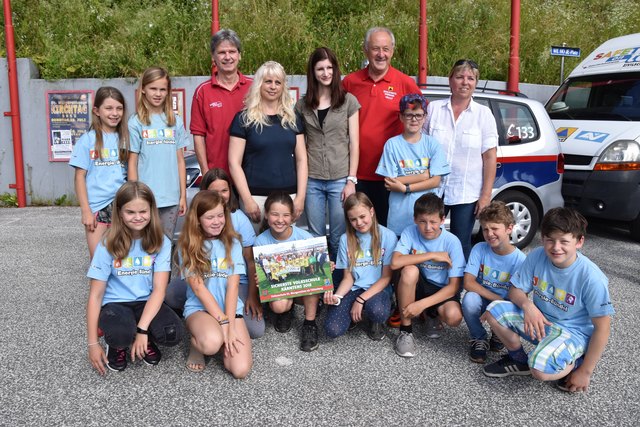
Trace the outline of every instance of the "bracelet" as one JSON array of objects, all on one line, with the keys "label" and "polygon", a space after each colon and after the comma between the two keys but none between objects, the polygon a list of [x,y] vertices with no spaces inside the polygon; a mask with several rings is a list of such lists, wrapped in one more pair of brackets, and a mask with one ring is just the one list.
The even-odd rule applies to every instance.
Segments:
[{"label": "bracelet", "polygon": [[334,303],[335,306],[339,306],[343,298],[343,296],[341,295],[334,294],[333,296],[338,299],[338,301],[335,305]]},{"label": "bracelet", "polygon": [[219,325],[222,326],[228,324],[229,324],[229,322],[228,317],[227,319],[220,321],[219,320]]},{"label": "bracelet", "polygon": [[357,302],[363,305],[366,303],[366,300],[360,296],[359,295],[356,299],[356,303]]},{"label": "bracelet", "polygon": [[99,342],[99,341],[96,342],[88,344],[88,346],[92,346],[101,344]]},{"label": "bracelet", "polygon": [[405,184],[405,192],[406,194],[410,194],[412,192],[410,186],[410,184]]},{"label": "bracelet", "polygon": [[139,327],[136,327],[136,331],[138,334],[149,335],[149,334],[148,330],[145,330]]}]

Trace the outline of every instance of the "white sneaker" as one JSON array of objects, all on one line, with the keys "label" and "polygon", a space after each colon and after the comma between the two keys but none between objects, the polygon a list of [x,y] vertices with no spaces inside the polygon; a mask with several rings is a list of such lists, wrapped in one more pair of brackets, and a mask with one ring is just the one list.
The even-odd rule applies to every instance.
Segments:
[{"label": "white sneaker", "polygon": [[416,352],[416,346],[414,338],[412,333],[401,331],[396,341],[395,346],[395,351],[399,356],[409,358],[415,356]]}]

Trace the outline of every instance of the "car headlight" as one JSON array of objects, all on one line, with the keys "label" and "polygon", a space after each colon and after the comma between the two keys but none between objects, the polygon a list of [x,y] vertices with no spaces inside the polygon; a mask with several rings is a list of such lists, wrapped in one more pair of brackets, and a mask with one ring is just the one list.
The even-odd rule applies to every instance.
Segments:
[{"label": "car headlight", "polygon": [[597,170],[636,170],[640,169],[640,145],[638,142],[631,140],[621,140],[615,142],[607,147],[600,157],[594,169]]}]

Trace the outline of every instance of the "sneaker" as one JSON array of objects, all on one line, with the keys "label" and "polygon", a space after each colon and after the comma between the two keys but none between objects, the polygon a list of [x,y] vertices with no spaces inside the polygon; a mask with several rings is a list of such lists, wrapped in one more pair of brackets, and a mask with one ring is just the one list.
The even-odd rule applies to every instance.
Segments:
[{"label": "sneaker", "polygon": [[148,341],[147,350],[147,354],[143,357],[143,361],[148,365],[156,366],[160,362],[161,358],[161,353],[159,349],[154,342]]},{"label": "sneaker", "polygon": [[396,308],[389,318],[387,322],[388,326],[392,328],[399,328],[401,323],[401,319],[400,314],[397,308]]},{"label": "sneaker", "polygon": [[291,330],[293,322],[294,310],[294,304],[289,311],[274,315],[276,316],[274,324],[274,327],[276,331],[281,333],[285,333]]},{"label": "sneaker", "polygon": [[498,336],[494,333],[492,333],[489,343],[489,351],[495,352],[499,352],[503,350],[504,349],[504,345]]},{"label": "sneaker", "polygon": [[386,335],[386,334],[383,323],[372,322],[371,321],[368,329],[367,332],[368,337],[372,340],[377,341],[378,341],[382,340]]},{"label": "sneaker", "polygon": [[426,336],[431,339],[436,339],[441,337],[442,324],[438,318],[427,317],[426,324]]},{"label": "sneaker", "polygon": [[486,340],[477,340],[473,339],[475,340],[471,340],[471,344],[469,352],[469,356],[471,361],[477,363],[485,363],[487,358],[487,351],[489,347],[489,342]]},{"label": "sneaker", "polygon": [[401,331],[396,341],[395,346],[395,351],[399,356],[407,358],[414,357],[416,353],[416,347],[414,338],[412,333]]},{"label": "sneaker", "polygon": [[564,377],[558,380],[555,385],[560,390],[565,392],[572,393],[572,392],[567,384],[568,379],[570,374],[569,374]]},{"label": "sneaker", "polygon": [[115,371],[122,371],[126,369],[127,363],[127,351],[125,347],[120,349],[107,345],[107,357],[108,361],[107,366],[110,370]]},{"label": "sneaker", "polygon": [[302,325],[300,350],[307,352],[315,351],[319,346],[318,341],[318,336],[317,327],[315,324],[311,325]]},{"label": "sneaker", "polygon": [[528,364],[524,363],[520,363],[513,360],[507,355],[505,355],[499,360],[491,364],[486,365],[483,370],[484,374],[489,377],[500,378],[515,375],[523,376],[531,374]]},{"label": "sneaker", "polygon": [[350,331],[354,330],[357,326],[358,324],[355,322],[351,321],[349,327],[348,326],[348,331]]}]

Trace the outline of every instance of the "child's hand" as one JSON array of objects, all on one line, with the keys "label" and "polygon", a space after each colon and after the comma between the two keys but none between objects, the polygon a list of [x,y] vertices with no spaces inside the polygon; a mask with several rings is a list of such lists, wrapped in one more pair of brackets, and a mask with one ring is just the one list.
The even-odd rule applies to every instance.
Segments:
[{"label": "child's hand", "polygon": [[590,383],[591,375],[587,371],[582,369],[582,367],[579,367],[570,374],[567,380],[566,386],[568,387],[571,392],[586,392]]},{"label": "child's hand", "polygon": [[82,223],[85,227],[86,231],[91,232],[95,230],[97,226],[97,222],[93,213],[89,210],[86,212],[82,212],[82,217],[81,221]]},{"label": "child's hand", "polygon": [[448,265],[448,269],[452,267],[452,261],[448,253],[449,252],[433,252],[431,253],[432,259],[432,261],[445,263]]},{"label": "child's hand", "polygon": [[407,319],[411,319],[415,317],[419,316],[422,311],[415,302],[406,306],[402,311],[402,316]]},{"label": "child's hand", "polygon": [[145,356],[147,352],[148,340],[148,335],[137,333],[134,342],[131,347],[131,352],[130,354],[132,362],[138,359],[142,360],[144,356]]},{"label": "child's hand", "polygon": [[293,201],[294,203],[294,213],[293,211],[294,217],[294,221],[299,219],[304,210],[304,197],[301,197],[297,194]]},{"label": "child's hand", "polygon": [[260,321],[263,315],[263,309],[261,304],[256,298],[248,297],[245,303],[245,314]]},{"label": "child's hand", "polygon": [[356,302],[353,303],[351,310],[351,317],[353,321],[353,322],[357,323],[361,321],[362,319],[362,312],[364,305],[356,301]]},{"label": "child's hand", "polygon": [[552,324],[533,303],[532,301],[528,301],[528,303],[524,304],[522,308],[524,313],[524,332],[528,334],[533,339],[535,339],[539,341],[546,337],[545,326],[551,326]]},{"label": "child's hand", "polygon": [[329,291],[325,291],[324,294],[323,298],[323,302],[328,305],[338,305],[340,301],[340,300],[331,290]]},{"label": "child's hand", "polygon": [[406,188],[406,186],[400,182],[400,181],[395,178],[385,177],[384,181],[385,183],[385,187],[388,191],[404,193]]},{"label": "child's hand", "polygon": [[96,369],[100,375],[105,375],[106,371],[105,367],[108,361],[107,357],[101,345],[98,344],[89,346],[88,355],[89,360],[94,369]]},{"label": "child's hand", "polygon": [[225,346],[224,351],[224,355],[227,357],[232,357],[239,352],[240,346],[245,345],[236,335],[234,329],[229,322],[228,324],[222,325],[223,334]]}]

